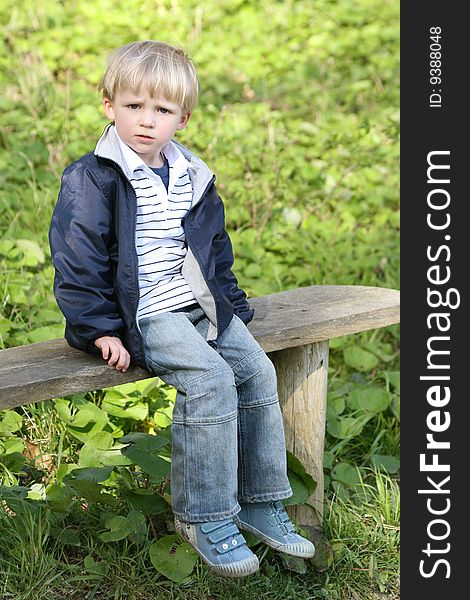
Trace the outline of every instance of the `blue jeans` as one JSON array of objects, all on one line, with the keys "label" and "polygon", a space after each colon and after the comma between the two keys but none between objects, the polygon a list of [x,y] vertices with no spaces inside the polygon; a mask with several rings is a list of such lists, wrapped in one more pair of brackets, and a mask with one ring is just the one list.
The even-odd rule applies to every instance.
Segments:
[{"label": "blue jeans", "polygon": [[242,321],[236,315],[213,345],[205,341],[209,322],[202,309],[197,306],[178,311],[159,314],[140,322],[149,370],[178,390],[173,412],[171,483],[173,510],[178,519],[188,522],[216,521],[233,516],[240,510],[239,502],[252,502],[284,499],[292,495],[287,475],[286,454],[283,424],[277,393],[276,373],[271,362]]}]

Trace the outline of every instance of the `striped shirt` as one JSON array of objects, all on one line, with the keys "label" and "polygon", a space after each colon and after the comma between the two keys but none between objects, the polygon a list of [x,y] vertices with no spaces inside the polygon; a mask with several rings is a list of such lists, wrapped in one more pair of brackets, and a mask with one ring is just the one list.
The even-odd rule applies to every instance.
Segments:
[{"label": "striped shirt", "polygon": [[181,271],[186,252],[185,235],[182,222],[191,206],[193,195],[192,185],[188,172],[188,163],[177,147],[171,142],[165,146],[162,151],[169,163],[169,183],[167,191],[160,177],[156,174],[143,162],[141,158],[118,137],[122,153],[132,175],[130,180],[137,196],[136,248],[138,259],[139,301],[137,316],[138,321],[151,316],[187,306],[195,302],[195,298]]}]

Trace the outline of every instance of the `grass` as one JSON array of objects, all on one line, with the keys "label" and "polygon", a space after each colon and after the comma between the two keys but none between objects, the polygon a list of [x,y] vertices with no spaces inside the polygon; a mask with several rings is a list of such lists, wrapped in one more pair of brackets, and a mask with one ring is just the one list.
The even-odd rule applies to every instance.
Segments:
[{"label": "grass", "polygon": [[[105,544],[98,538],[102,509],[88,510],[85,506],[67,517],[59,517],[55,523],[44,509],[32,507],[30,503],[19,508],[17,517],[10,512],[0,511],[0,575],[2,600],[51,600],[68,598],[75,600],[208,600],[221,598],[285,600],[307,600],[318,598],[333,600],[394,600],[399,598],[398,565],[398,549],[400,507],[398,483],[387,474],[375,472],[371,483],[361,482],[356,491],[356,501],[351,503],[334,497],[326,502],[325,531],[332,548],[331,567],[320,573],[310,561],[304,574],[286,570],[280,555],[257,542],[253,548],[260,558],[260,572],[246,579],[233,580],[216,577],[199,561],[190,579],[178,585],[163,578],[151,565],[148,556],[149,540],[141,544],[133,544],[127,541]],[[83,560],[90,555],[106,572],[94,575],[85,571]],[[171,514],[154,522],[158,534],[171,526]],[[65,531],[74,532],[78,538],[61,537]],[[65,538],[75,543],[64,543]]]}]

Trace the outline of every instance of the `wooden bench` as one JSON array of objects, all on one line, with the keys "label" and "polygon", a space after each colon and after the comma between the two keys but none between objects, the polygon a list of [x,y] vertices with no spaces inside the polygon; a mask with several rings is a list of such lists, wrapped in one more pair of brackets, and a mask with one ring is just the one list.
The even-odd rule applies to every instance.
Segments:
[{"label": "wooden bench", "polygon": [[[249,328],[274,363],[277,372],[279,396],[284,419],[287,447],[303,464],[318,484],[309,501],[316,509],[315,513],[307,506],[296,506],[290,511],[298,524],[317,525],[321,523],[323,508],[323,452],[325,431],[328,363],[328,340],[334,338],[399,323],[399,292],[393,289],[359,286],[312,286],[274,294],[249,300],[256,314]],[[100,357],[89,355],[69,347],[65,341],[60,339],[0,351],[0,410],[75,393],[90,391],[151,377],[147,371],[134,367],[123,373],[111,369]]]}]

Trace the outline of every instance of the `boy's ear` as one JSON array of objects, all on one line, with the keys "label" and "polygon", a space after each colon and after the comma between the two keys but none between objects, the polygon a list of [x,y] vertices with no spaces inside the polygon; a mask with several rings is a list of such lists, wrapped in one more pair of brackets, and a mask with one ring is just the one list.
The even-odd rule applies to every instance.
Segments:
[{"label": "boy's ear", "polygon": [[115,116],[113,106],[111,100],[105,97],[104,99],[103,97],[103,103],[104,111],[106,116],[109,120],[113,121],[115,120]]},{"label": "boy's ear", "polygon": [[177,128],[177,130],[181,130],[185,128],[190,118],[192,113],[188,113],[183,115],[182,116],[180,122]]}]

